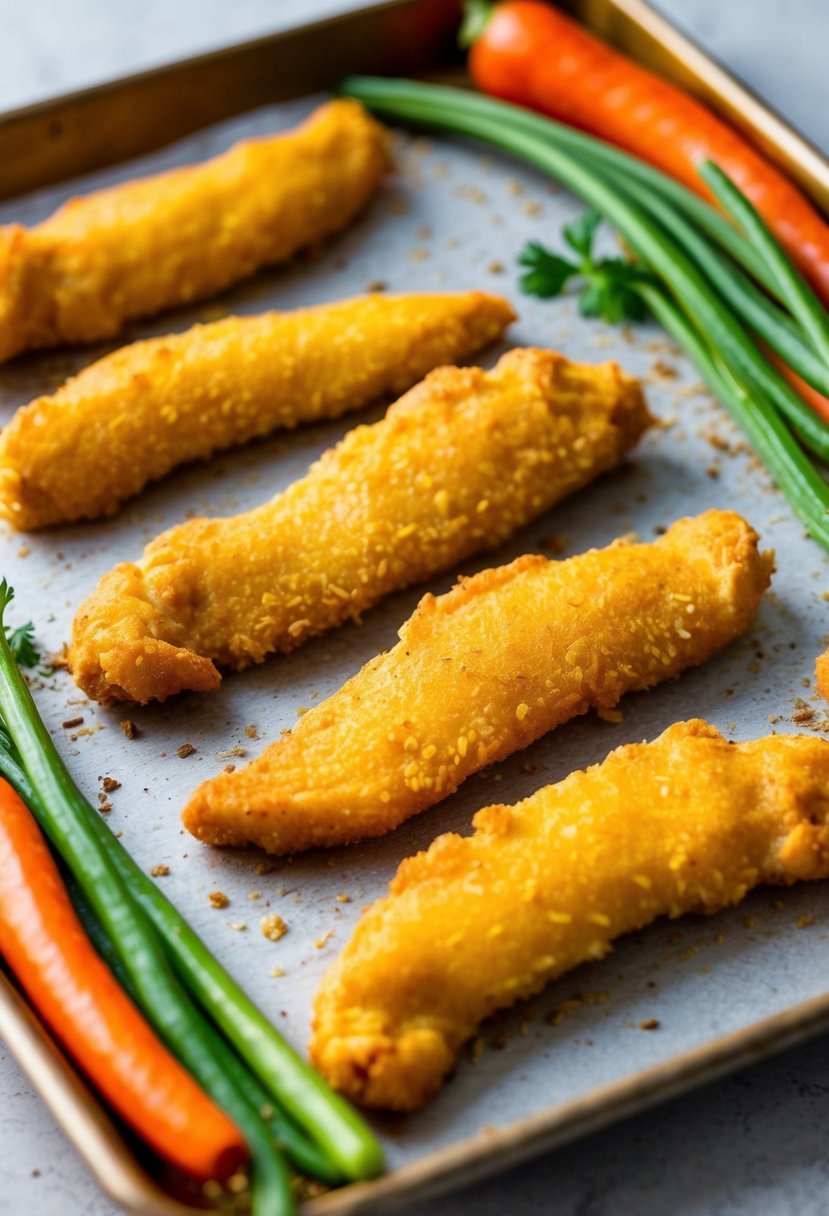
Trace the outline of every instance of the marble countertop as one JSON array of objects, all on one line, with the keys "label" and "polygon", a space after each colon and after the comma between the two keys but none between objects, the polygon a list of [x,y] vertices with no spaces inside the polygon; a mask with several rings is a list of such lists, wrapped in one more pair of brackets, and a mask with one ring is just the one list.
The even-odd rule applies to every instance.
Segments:
[{"label": "marble countertop", "polygon": [[[823,1038],[474,1188],[409,1210],[404,1216],[497,1216],[507,1210],[526,1216],[781,1216],[822,1216],[829,1208],[829,1044]],[[356,5],[353,0],[153,0],[125,6],[102,0],[39,0],[35,6],[0,0],[0,110]],[[825,67],[829,42],[829,4],[817,0],[659,0],[662,8],[823,148],[829,152],[829,78]],[[0,1044],[0,1211],[11,1216],[115,1216],[111,1205],[99,1192]]]}]

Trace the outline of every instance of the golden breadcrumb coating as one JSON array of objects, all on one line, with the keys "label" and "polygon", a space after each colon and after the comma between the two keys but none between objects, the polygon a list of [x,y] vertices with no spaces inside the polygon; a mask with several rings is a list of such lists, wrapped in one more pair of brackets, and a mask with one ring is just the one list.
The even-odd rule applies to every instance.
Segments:
[{"label": "golden breadcrumb coating", "polygon": [[358,616],[384,595],[449,568],[476,551],[497,545],[564,496],[616,465],[651,422],[638,384],[610,363],[597,367],[573,364],[554,352],[518,349],[502,357],[495,370],[441,368],[394,404],[381,422],[356,428],[312,466],[310,472],[271,502],[234,518],[192,520],[164,533],[148,547],[140,563],[116,566],[81,608],[74,624],[70,663],[78,684],[99,701],[162,699],[183,689],[208,690],[220,682],[216,663],[239,669],[276,652],[289,652],[307,638]]},{"label": "golden breadcrumb coating", "polygon": [[815,674],[818,690],[825,700],[829,701],[829,649],[817,658]]},{"label": "golden breadcrumb coating", "polygon": [[61,344],[97,341],[117,334],[126,321],[213,295],[264,266],[284,261],[301,249],[321,241],[348,224],[367,203],[388,165],[386,131],[353,100],[337,100],[320,107],[297,130],[239,143],[216,158],[70,200],[50,218],[29,230],[15,224],[0,229],[0,362],[24,350]]},{"label": "golden breadcrumb coating", "polygon": [[621,542],[559,562],[532,555],[466,579],[440,599],[427,594],[400,633],[400,644],[370,662],[330,698],[306,714],[293,729],[243,770],[205,782],[195,793],[184,813],[185,826],[197,837],[211,844],[257,844],[276,854],[315,846],[341,844],[384,833],[453,792],[467,776],[525,746],[560,724],[592,708],[611,709],[626,691],[648,688],[706,660],[748,627],[771,577],[772,559],[757,552],[757,535],[738,514],[712,511],[674,524],[661,539],[647,545]]},{"label": "golden breadcrumb coating", "polygon": [[544,788],[515,806],[493,805],[477,813],[472,837],[444,834],[427,851],[403,861],[386,897],[367,910],[348,945],[325,978],[316,999],[311,1059],[331,1084],[361,1104],[400,1110],[413,1110],[433,1096],[453,1065],[460,1047],[487,1015],[535,992],[579,963],[604,957],[613,938],[665,916],[714,911],[738,903],[754,885],[829,877],[829,742],[803,736],[774,736],[743,744],[730,743],[703,721],[670,726],[655,742],[620,747],[602,763]]},{"label": "golden breadcrumb coating", "polygon": [[50,397],[42,397],[20,409],[0,435],[0,515],[21,531],[112,513],[120,503],[175,467],[269,432],[359,409],[381,395],[402,393],[440,363],[464,359],[500,336],[515,316],[507,300],[480,292],[364,297],[289,312],[229,318],[173,335],[131,344],[92,364]]}]

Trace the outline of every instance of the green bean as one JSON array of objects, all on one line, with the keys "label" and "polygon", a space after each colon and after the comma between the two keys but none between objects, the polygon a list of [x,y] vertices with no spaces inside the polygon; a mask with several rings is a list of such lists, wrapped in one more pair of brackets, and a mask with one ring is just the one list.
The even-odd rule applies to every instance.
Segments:
[{"label": "green bean", "polygon": [[746,433],[774,479],[811,535],[829,549],[829,487],[803,453],[768,399],[761,394],[749,391],[736,375],[713,350],[686,315],[658,287],[642,284],[636,286],[650,310],[663,327],[685,350],[711,391],[729,410],[737,423]]},{"label": "green bean", "polygon": [[[275,1100],[279,1102],[348,1179],[356,1180],[373,1176],[383,1168],[382,1150],[369,1128],[348,1103],[329,1089],[326,1082],[280,1037],[262,1013],[228,975],[176,909],[122,849],[113,852],[113,860],[129,892],[153,922],[166,945],[175,966],[189,988]],[[109,831],[98,819],[99,833]]]},{"label": "green bean", "polygon": [[[617,190],[631,198],[636,205],[649,212],[691,256],[712,285],[755,332],[797,372],[820,391],[829,392],[829,371],[802,341],[797,327],[785,313],[765,297],[733,263],[723,259],[686,219],[668,206],[661,198],[650,195],[636,183],[611,176]],[[758,351],[757,358],[761,362],[760,375],[766,369],[765,392],[774,381],[774,400],[806,446],[825,462],[829,463],[829,426],[763,359]]]},{"label": "green bean", "polygon": [[829,318],[814,292],[797,270],[754,206],[717,165],[710,161],[704,161],[698,168],[701,177],[711,189],[723,207],[741,227],[746,237],[764,260],[777,281],[779,291],[791,312],[811,339],[825,366],[829,368]]},{"label": "green bean", "polygon": [[[204,1023],[213,1051],[227,1074],[246,1098],[289,1161],[299,1172],[332,1186],[340,1185],[344,1180],[342,1174],[334,1169],[328,1158],[313,1144],[289,1117],[270,1101],[269,1096],[252,1074],[210,1023]],[[71,899],[89,937],[102,959],[134,1002],[140,1003],[138,994],[116,951],[90,906],[77,880],[69,871],[64,876]]]},{"label": "green bean", "polygon": [[788,312],[771,300],[734,261],[721,255],[687,219],[664,204],[660,195],[657,199],[639,182],[626,178],[615,170],[605,169],[605,176],[630,195],[639,206],[651,212],[689,251],[720,292],[759,336],[819,391],[829,393],[829,370],[817,356],[811,344]]}]

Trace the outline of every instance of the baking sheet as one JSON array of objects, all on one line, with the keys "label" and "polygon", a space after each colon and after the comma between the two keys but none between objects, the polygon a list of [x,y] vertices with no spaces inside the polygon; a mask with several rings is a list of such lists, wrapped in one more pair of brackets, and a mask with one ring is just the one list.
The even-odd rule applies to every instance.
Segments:
[{"label": "baking sheet", "polygon": [[[663,422],[625,467],[554,510],[508,545],[465,565],[465,574],[529,551],[574,553],[633,531],[646,540],[677,517],[714,506],[740,509],[777,551],[779,569],[753,631],[712,663],[650,693],[625,698],[620,724],[584,717],[467,783],[455,796],[379,841],[272,862],[254,851],[215,852],[200,845],[181,830],[178,813],[191,787],[238,757],[227,755],[237,746],[250,758],[394,638],[426,586],[393,596],[364,619],[246,673],[228,676],[216,694],[180,698],[164,707],[106,711],[86,702],[64,671],[37,683],[36,699],[76,779],[94,800],[103,775],[120,780],[107,821],[146,870],[164,864],[170,872],[157,878],[222,960],[298,1049],[305,1049],[313,991],[367,902],[380,895],[400,860],[447,828],[467,832],[473,811],[491,801],[512,801],[629,741],[652,737],[678,719],[703,715],[734,739],[828,725],[810,684],[814,659],[824,642],[829,559],[809,541],[722,411],[702,390],[692,369],[656,327],[617,330],[578,318],[573,300],[534,302],[516,294],[515,256],[527,237],[557,243],[561,225],[580,212],[580,204],[528,169],[475,147],[401,134],[396,142],[397,168],[366,217],[314,258],[261,276],[210,304],[134,328],[131,338],[183,328],[194,320],[334,299],[383,284],[391,291],[485,288],[512,296],[522,317],[509,334],[510,344],[550,345],[585,361],[614,358],[646,380],[651,408]],[[829,967],[826,889],[814,885],[789,892],[760,890],[729,914],[659,924],[622,941],[608,959],[572,972],[532,1001],[492,1021],[438,1099],[415,1117],[377,1120],[392,1167],[579,1096],[821,993]],[[266,441],[179,472],[128,505],[115,520],[33,536],[0,536],[0,566],[17,588],[12,623],[33,617],[43,650],[57,652],[67,638],[74,610],[112,563],[136,557],[152,535],[193,513],[228,514],[258,504],[295,478],[352,424],[383,413],[378,410]],[[237,138],[290,126],[322,99],[306,99],[257,112],[201,133],[162,153],[0,206],[0,221],[36,222],[68,195],[220,152]],[[0,368],[0,419],[101,353],[41,355]],[[276,910],[290,927],[278,944],[261,937],[258,921]],[[127,716],[140,728],[139,738],[127,740],[118,725]],[[0,1075],[0,1103],[17,1083],[6,1068]],[[230,897],[227,909],[213,908],[208,895],[218,890]],[[438,594],[454,581],[450,573],[427,586]],[[88,1211],[102,1209],[90,1178]],[[182,742],[198,749],[185,760],[175,754]],[[654,1017],[659,1029],[643,1032],[639,1023]],[[61,725],[82,716],[79,728]]]}]

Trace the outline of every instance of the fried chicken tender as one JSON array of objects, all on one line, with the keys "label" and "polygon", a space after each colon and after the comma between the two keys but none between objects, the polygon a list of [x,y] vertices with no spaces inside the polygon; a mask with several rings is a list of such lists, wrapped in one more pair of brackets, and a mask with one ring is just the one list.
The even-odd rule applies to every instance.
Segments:
[{"label": "fried chicken tender", "polygon": [[818,690],[825,700],[829,701],[829,649],[819,656],[816,662],[816,669],[815,673],[817,686]]},{"label": "fried chicken tender", "polygon": [[356,428],[312,466],[308,474],[266,505],[233,518],[191,520],[164,533],[149,546],[139,564],[122,564],[106,575],[77,614],[69,662],[79,686],[98,701],[162,699],[183,689],[206,691],[220,683],[216,663],[237,669],[297,646],[305,639],[358,616],[384,595],[449,568],[475,552],[500,543],[560,499],[617,464],[651,422],[638,384],[610,363],[597,367],[573,364],[552,351],[517,350],[505,355],[491,373],[477,368],[439,368],[392,406],[382,422]]},{"label": "fried chicken tender", "polygon": [[376,902],[361,919],[349,944],[326,976],[316,999],[311,1059],[331,1084],[361,1104],[399,1110],[414,1110],[433,1096],[452,1067],[460,1047],[487,1015],[533,993],[583,961],[603,958],[616,936],[639,929],[659,917],[694,912],[710,913],[739,902],[755,884],[829,878],[829,742],[804,736],[774,736],[742,744],[729,743],[711,726],[700,720],[673,725],[654,742],[619,747],[604,762],[547,787],[514,806],[494,805],[477,812],[473,836],[441,835],[427,851],[403,861],[386,897]]},{"label": "fried chicken tender", "polygon": [[499,337],[515,316],[509,304],[499,296],[471,293],[363,297],[290,312],[231,318],[192,328],[185,333],[133,343],[91,365],[52,395],[23,406],[0,435],[0,515],[21,531],[113,513],[121,502],[178,465],[271,432],[358,409],[385,393],[402,393],[438,364],[466,358]]},{"label": "fried chicken tender", "polygon": [[757,551],[757,535],[738,514],[712,511],[674,524],[661,539],[649,544],[617,543],[559,562],[533,554],[465,580],[439,599],[428,593],[400,632],[401,643],[374,660],[243,770],[204,782],[183,812],[185,827],[210,844],[255,844],[282,855],[313,846],[342,844],[385,833],[453,792],[467,776],[525,746],[560,724],[593,708],[610,709],[625,692],[649,688],[710,657],[748,628],[771,576],[772,558]]},{"label": "fried chicken tender", "polygon": [[16,224],[0,228],[0,362],[24,350],[69,343],[86,343],[115,336],[128,319],[149,315],[212,295],[267,265],[284,261],[301,249],[320,242],[348,224],[367,204],[389,163],[385,130],[354,101],[340,99],[320,107],[297,130],[239,143],[216,158],[70,200],[51,217],[30,230]]}]

